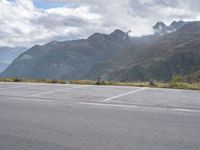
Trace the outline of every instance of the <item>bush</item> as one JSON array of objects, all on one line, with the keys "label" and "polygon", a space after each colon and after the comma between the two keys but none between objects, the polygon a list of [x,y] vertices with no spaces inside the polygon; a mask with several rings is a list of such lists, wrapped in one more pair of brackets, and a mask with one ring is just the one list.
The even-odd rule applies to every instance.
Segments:
[{"label": "bush", "polygon": [[154,80],[150,80],[149,85],[152,86],[156,86],[156,81]]},{"label": "bush", "polygon": [[106,85],[106,82],[104,81],[100,81],[102,82],[98,81],[97,80],[96,85]]},{"label": "bush", "polygon": [[21,79],[15,77],[11,79],[14,81],[12,82],[22,82],[22,79]]},{"label": "bush", "polygon": [[182,82],[182,77],[179,73],[179,75],[173,75],[171,79],[170,85],[171,87],[175,87],[179,84],[178,83]]}]

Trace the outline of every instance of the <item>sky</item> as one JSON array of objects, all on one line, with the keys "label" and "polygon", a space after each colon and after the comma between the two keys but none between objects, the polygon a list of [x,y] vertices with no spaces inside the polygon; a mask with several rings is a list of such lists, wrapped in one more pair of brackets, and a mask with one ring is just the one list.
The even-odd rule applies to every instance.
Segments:
[{"label": "sky", "polygon": [[153,33],[152,27],[156,22],[161,21],[165,22],[168,26],[173,21],[177,21],[181,20],[188,21],[200,20],[200,0],[0,0],[0,47],[6,46],[11,47],[30,47],[36,44],[44,44],[50,41],[54,41],[55,40],[60,41],[86,38],[90,35],[96,32],[105,33],[110,33],[116,29],[120,29],[124,31],[132,30],[131,35],[136,36],[148,35]]}]

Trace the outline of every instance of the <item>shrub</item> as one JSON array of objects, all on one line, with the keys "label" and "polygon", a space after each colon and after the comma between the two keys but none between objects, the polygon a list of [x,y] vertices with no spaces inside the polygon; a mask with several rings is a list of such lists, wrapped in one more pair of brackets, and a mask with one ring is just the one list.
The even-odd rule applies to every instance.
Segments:
[{"label": "shrub", "polygon": [[171,79],[170,86],[172,87],[176,87],[178,83],[182,82],[182,77],[179,73],[179,75],[173,75]]},{"label": "shrub", "polygon": [[16,77],[15,77],[11,79],[14,81],[12,82],[22,82],[22,79],[20,79]]},{"label": "shrub", "polygon": [[154,80],[150,80],[149,85],[152,86],[156,86],[156,81]]}]

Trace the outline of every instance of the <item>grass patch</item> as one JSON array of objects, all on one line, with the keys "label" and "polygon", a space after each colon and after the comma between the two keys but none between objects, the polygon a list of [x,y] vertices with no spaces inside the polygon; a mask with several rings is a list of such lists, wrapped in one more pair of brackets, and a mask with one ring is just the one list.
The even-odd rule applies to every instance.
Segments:
[{"label": "grass patch", "polygon": [[70,80],[66,82],[70,84],[75,84],[88,85],[95,85],[96,83],[96,81],[88,80]]},{"label": "grass patch", "polygon": [[[98,85],[121,86],[130,86],[143,87],[147,87],[164,88],[182,89],[196,90],[200,90],[200,83],[193,83],[175,82],[166,83],[162,82],[157,82],[153,85],[149,83],[151,82],[122,82],[108,81],[104,81],[100,83],[98,83]],[[96,81],[88,80],[55,80],[39,79],[41,80],[30,79],[12,78],[0,78],[0,82],[21,82],[38,83],[45,83],[68,84],[73,84],[90,85],[97,85],[97,83]]]},{"label": "grass patch", "polygon": [[52,83],[65,84],[68,83],[64,80],[55,80],[41,79],[35,80],[37,79],[30,79],[16,78],[0,78],[0,82],[20,82],[35,83]]}]

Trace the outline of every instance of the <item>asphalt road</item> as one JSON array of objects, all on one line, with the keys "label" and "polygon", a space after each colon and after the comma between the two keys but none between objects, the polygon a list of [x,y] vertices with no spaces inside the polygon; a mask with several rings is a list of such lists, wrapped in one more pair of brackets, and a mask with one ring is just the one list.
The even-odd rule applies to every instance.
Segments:
[{"label": "asphalt road", "polygon": [[17,83],[0,83],[0,150],[200,150],[200,91],[143,88],[135,87],[90,86],[78,85],[39,84]]}]

